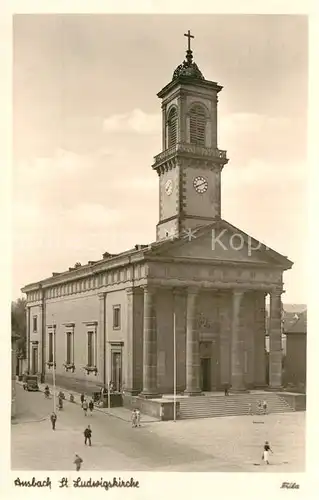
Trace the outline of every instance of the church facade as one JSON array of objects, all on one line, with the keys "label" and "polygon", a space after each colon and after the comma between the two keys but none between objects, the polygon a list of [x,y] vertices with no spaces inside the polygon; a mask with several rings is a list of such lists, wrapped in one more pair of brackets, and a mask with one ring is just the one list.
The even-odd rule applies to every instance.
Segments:
[{"label": "church facade", "polygon": [[29,371],[50,382],[54,363],[57,384],[67,388],[77,386],[80,391],[95,386],[106,386],[109,380],[127,395],[139,395],[145,398],[157,398],[174,391],[174,353],[176,353],[176,391],[190,395],[219,390],[227,384],[234,392],[266,386],[265,345],[265,295],[270,294],[270,320],[269,329],[270,347],[269,386],[275,390],[280,389],[282,382],[281,324],[283,283],[283,272],[293,265],[288,259],[267,247],[224,220],[221,215],[221,173],[228,161],[226,152],[217,148],[217,122],[218,94],[223,88],[216,83],[205,79],[195,62],[189,43],[185,61],[176,68],[171,82],[158,93],[162,106],[162,150],[155,158],[152,167],[159,177],[159,219],[156,229],[156,241],[148,245],[137,245],[131,250],[115,255],[105,253],[101,260],[82,265],[78,263],[65,272],[58,273],[22,289],[27,298],[27,354]]}]

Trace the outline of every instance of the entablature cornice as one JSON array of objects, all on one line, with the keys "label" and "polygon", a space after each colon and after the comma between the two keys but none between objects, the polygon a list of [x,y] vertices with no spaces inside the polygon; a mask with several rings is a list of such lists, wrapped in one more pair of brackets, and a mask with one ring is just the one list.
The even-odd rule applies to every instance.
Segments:
[{"label": "entablature cornice", "polygon": [[207,290],[217,291],[236,290],[245,292],[256,291],[265,291],[265,293],[269,293],[273,290],[273,285],[269,284],[262,283],[244,282],[240,283],[236,282],[229,282],[215,281],[213,282],[205,280],[200,280],[192,279],[194,280],[172,279],[165,281],[158,279],[153,279],[149,280],[149,285],[155,288],[172,288],[187,287],[187,289]]},{"label": "entablature cornice", "polygon": [[277,265],[264,262],[260,262],[254,261],[249,262],[237,260],[222,260],[201,258],[185,257],[171,257],[165,256],[148,254],[147,261],[151,264],[159,263],[160,264],[174,264],[203,265],[211,267],[217,266],[217,267],[234,268],[235,266],[238,271],[242,270],[240,268],[244,270],[251,268],[267,269],[274,272],[282,272],[282,267]]},{"label": "entablature cornice", "polygon": [[176,279],[184,281],[194,280],[199,281],[205,281],[213,283],[217,282],[224,283],[235,283],[240,284],[245,283],[262,284],[269,288],[271,285],[282,289],[282,273],[270,268],[264,268],[260,267],[252,269],[250,266],[238,268],[239,267],[224,265],[206,265],[202,262],[197,262],[192,265],[188,262],[181,263],[177,263],[173,261],[168,261],[159,265],[155,263],[150,267],[149,276],[150,279],[158,279],[165,280]]},{"label": "entablature cornice", "polygon": [[[147,268],[145,256],[150,247],[146,246],[129,256],[124,256],[100,262],[88,268],[64,273],[60,274],[36,284],[29,285],[23,288],[22,291],[27,294],[27,301],[29,305],[40,305],[42,301],[30,299],[30,295],[35,294],[43,296],[44,293],[46,299],[55,298],[60,297],[49,297],[46,295],[49,290],[55,287],[63,286],[76,283],[82,280],[91,278],[96,279],[101,275],[123,270],[130,270],[130,276],[122,279],[119,276],[114,282],[118,284],[129,281],[134,280],[135,265],[141,265],[144,269],[139,272],[144,275],[147,271]],[[88,289],[98,289],[105,285],[103,283],[98,283]],[[81,293],[87,289],[74,292],[70,293]],[[106,286],[107,286],[111,283],[107,283]],[[112,284],[114,283],[112,279]]]}]

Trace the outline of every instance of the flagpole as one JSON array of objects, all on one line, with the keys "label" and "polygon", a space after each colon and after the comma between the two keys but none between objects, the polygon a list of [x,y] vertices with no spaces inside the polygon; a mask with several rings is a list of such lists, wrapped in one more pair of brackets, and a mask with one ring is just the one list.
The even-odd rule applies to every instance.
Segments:
[{"label": "flagpole", "polygon": [[52,371],[53,379],[53,407],[54,407],[53,411],[56,412],[56,376],[55,378],[56,372],[55,364],[56,362],[55,358],[56,342],[56,327],[54,323],[54,315],[52,315],[53,338],[53,373]]},{"label": "flagpole", "polygon": [[176,373],[176,315],[174,310],[173,320],[174,320],[173,330],[173,334],[174,352],[174,422],[176,422],[176,378],[177,380]]}]

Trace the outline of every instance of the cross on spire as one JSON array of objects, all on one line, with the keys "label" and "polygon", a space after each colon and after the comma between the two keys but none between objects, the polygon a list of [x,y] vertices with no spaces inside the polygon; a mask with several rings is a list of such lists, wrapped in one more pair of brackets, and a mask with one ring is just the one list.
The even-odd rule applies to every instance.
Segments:
[{"label": "cross on spire", "polygon": [[189,29],[187,34],[184,34],[184,37],[185,35],[188,39],[188,51],[192,50],[191,49],[190,43],[190,39],[193,38],[193,39],[196,38],[192,35],[191,34],[190,30]]}]

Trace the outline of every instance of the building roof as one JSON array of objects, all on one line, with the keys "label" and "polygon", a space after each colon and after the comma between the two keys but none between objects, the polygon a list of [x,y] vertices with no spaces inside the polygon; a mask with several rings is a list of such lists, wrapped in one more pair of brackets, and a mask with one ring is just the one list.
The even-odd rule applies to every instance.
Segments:
[{"label": "building roof", "polygon": [[307,332],[307,311],[304,311],[298,315],[295,315],[295,319],[289,324],[285,330],[285,332],[287,335],[299,333],[304,334],[308,333]]},{"label": "building roof", "polygon": [[[134,248],[115,255],[104,253],[102,259],[97,261],[91,261],[87,264],[82,266],[78,263],[67,271],[63,271],[60,273],[53,273],[53,275],[38,282],[26,285],[21,291],[25,293],[46,286],[52,286],[58,284],[63,280],[72,280],[97,273],[110,268],[116,268],[137,262],[150,260],[164,254],[167,250],[179,245],[187,245],[190,241],[209,233],[214,229],[221,230],[226,230],[242,237],[244,242],[254,248],[256,253],[263,256],[264,260],[273,266],[285,270],[291,268],[293,264],[289,259],[256,240],[231,224],[225,220],[218,218],[210,224],[199,227],[191,231],[192,235],[190,239],[187,234],[165,238],[147,245],[135,245]],[[230,260],[226,262],[229,264]]]}]

